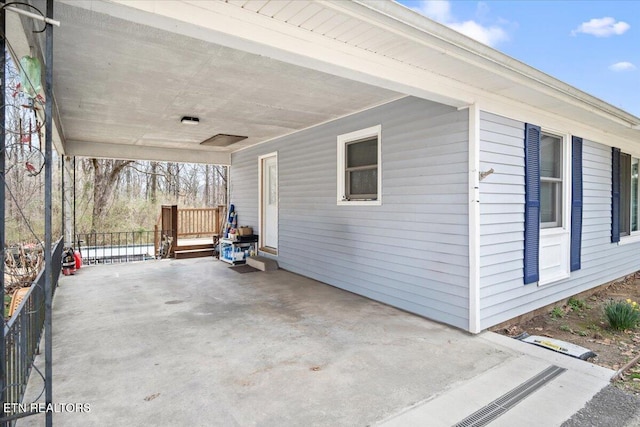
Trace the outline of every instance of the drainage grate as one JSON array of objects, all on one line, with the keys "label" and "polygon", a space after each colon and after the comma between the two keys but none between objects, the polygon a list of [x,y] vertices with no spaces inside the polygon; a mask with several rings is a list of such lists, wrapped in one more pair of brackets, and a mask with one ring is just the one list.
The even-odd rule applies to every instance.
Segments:
[{"label": "drainage grate", "polygon": [[454,427],[479,427],[484,426],[497,418],[523,400],[528,396],[559,375],[563,373],[566,369],[555,366],[551,366],[497,399],[469,416],[455,425]]}]

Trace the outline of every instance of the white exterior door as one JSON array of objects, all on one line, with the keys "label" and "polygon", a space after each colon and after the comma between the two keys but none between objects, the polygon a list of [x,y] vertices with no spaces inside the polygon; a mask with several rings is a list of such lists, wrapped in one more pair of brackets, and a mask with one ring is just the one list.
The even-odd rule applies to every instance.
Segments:
[{"label": "white exterior door", "polygon": [[278,246],[278,171],[277,154],[272,154],[260,157],[260,179],[261,183],[260,196],[261,230],[260,231],[260,249],[272,253],[276,254]]},{"label": "white exterior door", "polygon": [[540,144],[541,184],[540,190],[541,194],[541,223],[539,257],[539,285],[550,283],[569,277],[570,273],[570,245],[571,237],[570,232],[571,214],[571,162],[570,137],[552,134],[542,131]]},{"label": "white exterior door", "polygon": [[569,277],[570,233],[563,229],[557,230],[542,230],[540,238],[540,243],[539,286]]}]

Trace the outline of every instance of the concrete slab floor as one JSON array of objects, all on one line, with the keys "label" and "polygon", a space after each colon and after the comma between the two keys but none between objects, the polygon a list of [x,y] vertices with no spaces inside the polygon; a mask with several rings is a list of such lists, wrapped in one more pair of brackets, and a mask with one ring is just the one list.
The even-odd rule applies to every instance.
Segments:
[{"label": "concrete slab floor", "polygon": [[[511,372],[506,366],[524,363],[522,349],[482,335],[476,336],[415,316],[318,282],[282,270],[239,274],[226,264],[210,258],[179,260],[167,260],[83,268],[75,276],[63,277],[54,301],[53,402],[89,404],[90,412],[54,413],[55,426],[255,426],[358,426],[397,421],[399,415],[420,425],[432,425],[424,402],[446,402],[447,396],[488,371]],[[42,381],[33,373],[25,401],[32,402],[43,388]],[[448,419],[462,419],[478,408],[446,407],[437,410],[451,413]],[[18,426],[43,425],[43,414],[22,419]],[[585,403],[577,402],[558,415],[560,423]],[[501,395],[500,378],[493,381],[475,379],[478,384],[492,384],[494,394]],[[597,383],[587,399],[604,386]],[[36,360],[43,373],[43,359]],[[419,411],[407,418],[408,410]]]}]

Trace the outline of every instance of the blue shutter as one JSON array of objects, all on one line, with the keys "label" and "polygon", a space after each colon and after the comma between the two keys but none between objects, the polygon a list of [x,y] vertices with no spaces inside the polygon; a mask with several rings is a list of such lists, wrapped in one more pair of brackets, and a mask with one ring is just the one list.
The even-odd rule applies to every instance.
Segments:
[{"label": "blue shutter", "polygon": [[612,150],[612,194],[611,217],[611,242],[620,242],[620,221],[619,223],[620,215],[620,149],[614,147]]},{"label": "blue shutter", "polygon": [[583,201],[582,157],[582,138],[572,136],[572,178],[571,207],[571,236],[570,259],[570,271],[580,270],[581,266],[581,237],[582,223]]},{"label": "blue shutter", "polygon": [[540,227],[540,142],[541,130],[539,126],[527,124],[525,126],[525,213],[524,236],[524,284],[533,283],[539,281],[539,249]]}]

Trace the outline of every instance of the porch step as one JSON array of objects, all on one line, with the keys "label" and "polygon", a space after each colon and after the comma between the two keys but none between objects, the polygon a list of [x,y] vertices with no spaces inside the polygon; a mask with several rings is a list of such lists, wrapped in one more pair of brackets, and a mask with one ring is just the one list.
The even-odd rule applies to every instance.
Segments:
[{"label": "porch step", "polygon": [[179,245],[174,247],[175,251],[201,250],[206,249],[213,249],[216,247],[211,243],[198,243],[194,244],[189,244],[183,245],[185,244]]},{"label": "porch step", "polygon": [[175,256],[175,259],[184,259],[202,257],[210,257],[214,255],[214,248],[201,248],[199,249],[177,250],[174,252]]},{"label": "porch step", "polygon": [[253,256],[246,259],[246,264],[262,271],[274,271],[278,269],[278,263],[274,260],[266,257],[260,256]]}]

